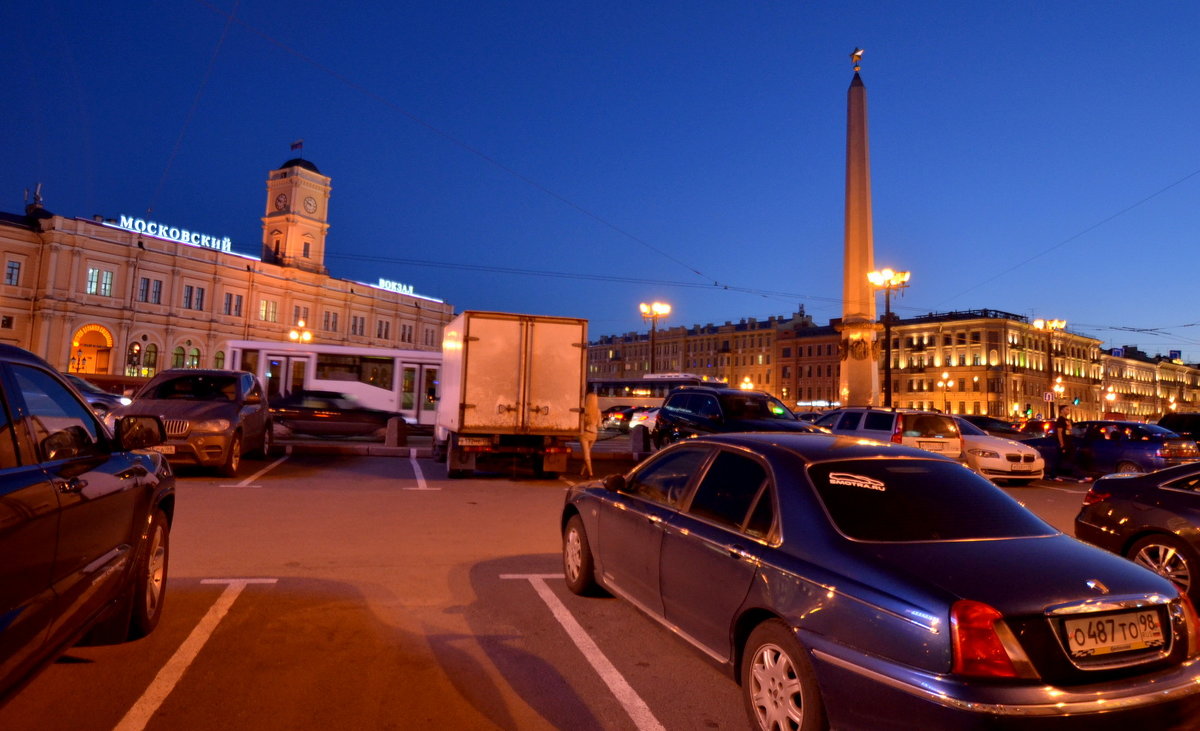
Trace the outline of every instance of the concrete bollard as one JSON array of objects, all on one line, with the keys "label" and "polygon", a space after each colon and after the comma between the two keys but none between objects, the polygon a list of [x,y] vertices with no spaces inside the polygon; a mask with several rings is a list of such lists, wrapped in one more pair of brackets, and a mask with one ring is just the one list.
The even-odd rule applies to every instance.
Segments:
[{"label": "concrete bollard", "polygon": [[396,447],[407,446],[407,440],[408,426],[402,417],[391,417],[387,423],[385,442],[385,447]]}]

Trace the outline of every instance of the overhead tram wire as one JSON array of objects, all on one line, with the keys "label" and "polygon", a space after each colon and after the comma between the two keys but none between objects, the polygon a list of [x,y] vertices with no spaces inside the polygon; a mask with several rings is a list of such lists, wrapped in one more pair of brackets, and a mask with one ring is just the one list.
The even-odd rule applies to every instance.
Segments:
[{"label": "overhead tram wire", "polygon": [[844,300],[840,298],[824,297],[788,292],[722,284],[717,282],[688,282],[591,273],[560,272],[476,264],[441,262],[413,259],[348,254],[327,254],[326,257],[359,261],[368,261],[413,266],[527,276],[636,284],[648,284],[660,286],[727,291],[783,299],[790,301],[801,299],[818,301],[841,305]]},{"label": "overhead tram wire", "polygon": [[1115,219],[1155,198],[1173,188],[1200,174],[1199,168],[1136,202],[1114,213],[1071,236],[1024,260],[1015,264],[943,301],[938,307],[944,307],[946,302],[952,301],[1000,278],[1103,226]]},{"label": "overhead tram wire", "polygon": [[177,156],[192,120],[195,115],[214,66],[236,16],[241,0],[235,0],[233,8],[229,11],[227,19],[195,94],[191,105],[167,160],[162,174],[152,196],[146,211],[147,216],[152,215],[155,206],[165,184],[174,161]]},{"label": "overhead tram wire", "polygon": [[235,21],[252,33],[305,63],[328,75],[349,88],[391,109],[454,145],[472,154],[513,177],[623,236],[637,243],[708,281],[716,281],[688,263],[654,245],[551,189],[484,152],[401,107],[382,95],[371,90],[271,36],[246,22],[204,0],[195,0],[219,15],[227,15],[231,22]]}]

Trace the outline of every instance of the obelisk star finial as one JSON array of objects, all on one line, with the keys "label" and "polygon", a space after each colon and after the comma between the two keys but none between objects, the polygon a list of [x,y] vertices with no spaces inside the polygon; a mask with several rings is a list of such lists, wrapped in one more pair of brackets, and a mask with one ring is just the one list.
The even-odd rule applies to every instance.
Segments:
[{"label": "obelisk star finial", "polygon": [[853,65],[854,71],[857,72],[860,70],[860,64],[864,49],[858,48],[856,47],[854,51],[850,55]]}]

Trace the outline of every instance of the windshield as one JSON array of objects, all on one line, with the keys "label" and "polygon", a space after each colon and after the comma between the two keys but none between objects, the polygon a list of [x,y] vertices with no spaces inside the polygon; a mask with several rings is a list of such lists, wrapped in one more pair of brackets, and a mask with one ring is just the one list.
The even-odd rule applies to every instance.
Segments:
[{"label": "windshield", "polygon": [[986,436],[986,432],[976,426],[972,423],[963,419],[956,419],[959,429],[962,434],[978,436]]},{"label": "windshield", "polygon": [[1053,535],[1056,531],[988,481],[956,463],[932,459],[871,459],[819,463],[808,468],[809,477],[835,526],[847,537],[858,540],[894,542],[963,540]]},{"label": "windshield", "polygon": [[748,393],[733,395],[722,395],[721,404],[726,418],[740,420],[764,420],[777,419],[795,421],[795,417],[789,409],[781,402],[776,399],[765,394],[757,393]]},{"label": "windshield", "polygon": [[169,379],[158,383],[149,384],[144,392],[138,398],[155,399],[209,401],[237,401],[237,376],[188,375]]}]

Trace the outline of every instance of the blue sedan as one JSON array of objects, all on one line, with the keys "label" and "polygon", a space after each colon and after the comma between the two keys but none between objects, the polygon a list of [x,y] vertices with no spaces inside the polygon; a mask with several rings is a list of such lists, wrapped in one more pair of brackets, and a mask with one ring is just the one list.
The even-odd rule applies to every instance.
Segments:
[{"label": "blue sedan", "polygon": [[829,435],[746,433],[692,439],[669,446],[625,474],[570,487],[561,517],[564,570],[569,589],[581,596],[605,591],[620,596],[692,644],[740,682],[751,725],[760,729],[1015,728],[1095,728],[1109,723],[1181,728],[1200,711],[1200,630],[1194,610],[1169,581],[1137,565],[1064,535],[1024,509],[992,484],[952,460],[917,449]]}]

